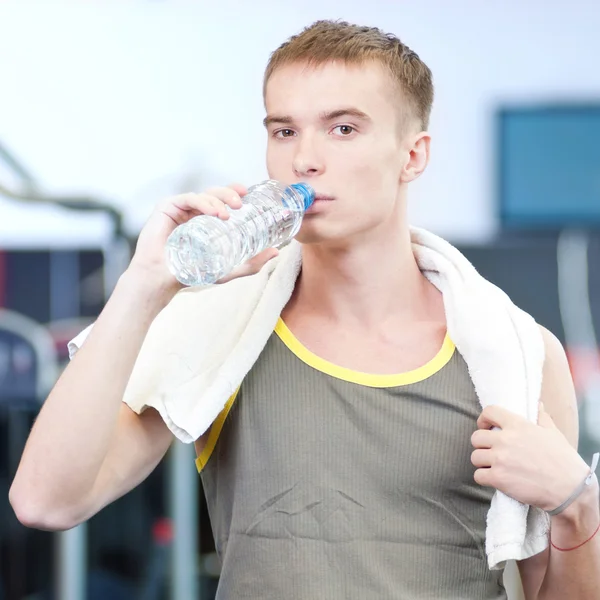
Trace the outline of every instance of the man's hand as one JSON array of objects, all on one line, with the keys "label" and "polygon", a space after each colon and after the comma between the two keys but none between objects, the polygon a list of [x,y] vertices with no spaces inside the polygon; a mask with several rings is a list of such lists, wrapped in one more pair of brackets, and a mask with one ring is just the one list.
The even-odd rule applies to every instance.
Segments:
[{"label": "man's hand", "polygon": [[495,488],[525,504],[536,506],[544,510],[552,510],[565,501],[589,472],[589,468],[541,405],[537,425],[499,406],[485,407],[478,420],[478,429],[470,439],[475,448],[471,458],[473,464],[478,468],[475,472],[475,481],[481,485]]},{"label": "man's hand", "polygon": [[[247,193],[247,189],[239,184],[228,187],[214,187],[202,193],[191,193],[178,195],[161,201],[150,216],[139,235],[135,252],[128,270],[143,273],[142,279],[147,279],[161,287],[170,289],[174,293],[183,287],[169,271],[166,263],[165,250],[167,239],[176,227],[199,215],[207,215],[217,217],[223,220],[228,220],[230,216],[229,211],[241,208],[242,204],[241,198]],[[255,274],[270,260],[278,256],[278,249],[268,248],[239,267],[217,283],[224,283],[236,278]]]}]

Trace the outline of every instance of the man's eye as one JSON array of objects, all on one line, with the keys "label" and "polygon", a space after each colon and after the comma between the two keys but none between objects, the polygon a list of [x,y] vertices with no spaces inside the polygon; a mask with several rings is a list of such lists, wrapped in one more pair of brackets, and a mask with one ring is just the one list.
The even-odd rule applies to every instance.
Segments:
[{"label": "man's eye", "polygon": [[294,131],[290,129],[284,129],[276,132],[275,135],[277,137],[291,137],[294,135]]},{"label": "man's eye", "polygon": [[340,135],[343,136],[348,136],[354,132],[355,130],[352,126],[346,125],[341,125],[336,127],[335,127],[333,131],[339,131]]}]

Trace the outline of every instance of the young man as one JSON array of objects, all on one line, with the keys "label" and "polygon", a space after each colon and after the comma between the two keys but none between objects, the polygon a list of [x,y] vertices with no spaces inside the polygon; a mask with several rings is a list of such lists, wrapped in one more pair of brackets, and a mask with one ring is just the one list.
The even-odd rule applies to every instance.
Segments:
[{"label": "young man", "polygon": [[[219,598],[504,598],[500,571],[489,571],[483,549],[486,515],[496,488],[523,503],[550,510],[564,502],[590,470],[577,453],[577,410],[567,362],[559,342],[544,330],[546,350],[542,396],[544,406],[538,426],[495,406],[481,412],[465,364],[447,336],[442,294],[421,274],[412,252],[406,214],[408,184],[420,176],[428,164],[430,139],[427,129],[433,94],[430,70],[394,36],[344,23],[318,22],[280,47],[272,56],[264,79],[269,177],[289,183],[304,181],[315,187],[318,197],[297,238],[302,245],[302,270],[276,329],[221,421],[195,442],[217,545],[223,561]],[[51,531],[68,528],[85,520],[141,482],[163,457],[173,438],[157,412],[150,408],[138,415],[120,402],[150,325],[180,289],[164,265],[164,246],[169,233],[197,213],[228,218],[224,206],[238,207],[245,188],[234,186],[170,198],[158,206],[141,232],[134,257],[86,341],[49,395],[31,434],[9,497],[21,522]],[[593,598],[599,586],[600,535],[570,553],[552,548],[519,563],[527,600]],[[558,548],[573,548],[588,540],[600,522],[597,482],[592,483],[563,513],[552,517],[551,542]],[[230,279],[254,274],[279,253],[269,249],[238,270]]]}]

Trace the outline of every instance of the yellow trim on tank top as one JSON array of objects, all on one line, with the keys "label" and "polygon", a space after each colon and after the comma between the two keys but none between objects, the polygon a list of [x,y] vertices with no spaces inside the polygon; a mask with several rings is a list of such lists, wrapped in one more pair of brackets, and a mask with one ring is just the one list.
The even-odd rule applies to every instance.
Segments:
[{"label": "yellow trim on tank top", "polygon": [[360,372],[336,365],[316,355],[305,347],[294,335],[280,317],[274,330],[284,344],[301,360],[315,369],[338,379],[365,386],[379,388],[393,387],[411,384],[427,379],[442,369],[451,359],[455,350],[455,346],[450,337],[446,334],[443,344],[437,355],[424,365],[413,370],[398,374],[372,374]]},{"label": "yellow trim on tank top", "polygon": [[[285,324],[280,317],[274,331],[291,352],[308,365],[324,373],[349,382],[372,387],[384,388],[412,384],[426,379],[442,369],[451,359],[455,350],[455,346],[447,334],[441,349],[432,360],[418,368],[404,373],[388,375],[368,374],[338,366],[319,357],[303,346]],[[195,461],[198,473],[204,469],[213,452],[229,412],[239,392],[241,385],[229,399],[223,409],[213,423],[208,434],[207,443]]]},{"label": "yellow trim on tank top", "polygon": [[195,461],[196,467],[199,473],[203,470],[214,450],[228,414],[239,392],[241,386],[240,385],[229,399],[223,409],[219,414],[211,426],[206,444],[200,454]]}]

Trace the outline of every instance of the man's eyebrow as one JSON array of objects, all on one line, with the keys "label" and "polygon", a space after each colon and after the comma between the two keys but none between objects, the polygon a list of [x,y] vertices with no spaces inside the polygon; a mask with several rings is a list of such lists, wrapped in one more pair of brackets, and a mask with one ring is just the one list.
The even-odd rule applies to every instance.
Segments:
[{"label": "man's eyebrow", "polygon": [[331,121],[343,117],[348,116],[356,118],[365,121],[371,121],[370,117],[362,111],[356,108],[352,107],[346,107],[331,111],[320,113],[320,119],[325,122]]},{"label": "man's eyebrow", "polygon": [[275,123],[280,124],[290,124],[294,121],[291,116],[284,115],[280,116],[276,115],[267,115],[263,121],[264,126],[267,127],[270,125]]},{"label": "man's eyebrow", "polygon": [[[362,111],[356,108],[351,107],[348,107],[320,113],[319,117],[322,122],[328,122],[342,117],[349,116],[365,121],[371,121],[370,117]],[[268,115],[263,121],[264,126],[267,127],[273,124],[289,125],[293,123],[293,118],[288,115]]]}]

